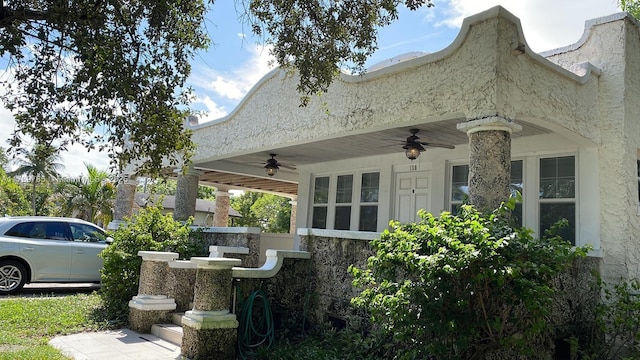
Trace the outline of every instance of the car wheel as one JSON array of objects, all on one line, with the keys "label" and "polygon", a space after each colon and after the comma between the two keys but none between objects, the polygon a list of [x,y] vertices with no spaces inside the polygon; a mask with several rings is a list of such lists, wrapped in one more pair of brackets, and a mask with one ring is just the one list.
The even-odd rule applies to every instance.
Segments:
[{"label": "car wheel", "polygon": [[10,260],[0,261],[0,294],[5,295],[15,293],[22,289],[26,281],[27,273],[25,267],[18,262]]}]

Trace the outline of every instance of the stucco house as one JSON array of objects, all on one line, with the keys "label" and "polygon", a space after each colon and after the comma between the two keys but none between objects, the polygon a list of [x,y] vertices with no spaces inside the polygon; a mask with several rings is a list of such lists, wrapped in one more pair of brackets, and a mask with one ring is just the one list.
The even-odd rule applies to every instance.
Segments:
[{"label": "stucco house", "polygon": [[[292,238],[294,248],[298,248],[301,237],[316,236],[347,239],[372,239],[388,226],[389,220],[414,221],[419,208],[435,213],[454,209],[465,200],[471,171],[492,182],[492,160],[505,155],[511,166],[510,185],[523,194],[517,217],[538,234],[562,216],[571,222],[565,236],[577,245],[591,244],[605,279],[640,276],[640,212],[638,187],[640,183],[640,28],[638,22],[625,12],[587,22],[582,38],[575,44],[541,53],[531,52],[517,17],[498,6],[466,19],[456,39],[445,50],[409,58],[358,76],[342,74],[324,95],[312,98],[308,106],[300,107],[300,95],[296,90],[298,79],[294,74],[275,69],[260,80],[231,114],[214,122],[190,123],[197,148],[191,171],[181,177],[184,188],[199,183],[217,186],[221,193],[216,197],[220,206],[229,189],[250,189],[288,196],[294,204]],[[424,149],[415,149],[417,141]]]}]

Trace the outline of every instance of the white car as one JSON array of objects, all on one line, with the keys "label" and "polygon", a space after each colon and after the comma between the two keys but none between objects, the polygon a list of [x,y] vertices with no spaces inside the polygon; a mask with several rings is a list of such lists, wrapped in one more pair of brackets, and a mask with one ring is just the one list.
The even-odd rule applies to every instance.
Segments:
[{"label": "white car", "polygon": [[104,230],[93,224],[79,219],[68,218],[31,216],[33,217],[6,217],[0,218],[0,295],[10,294],[20,291],[25,283],[99,282],[103,261],[98,255],[112,240],[107,235]]}]

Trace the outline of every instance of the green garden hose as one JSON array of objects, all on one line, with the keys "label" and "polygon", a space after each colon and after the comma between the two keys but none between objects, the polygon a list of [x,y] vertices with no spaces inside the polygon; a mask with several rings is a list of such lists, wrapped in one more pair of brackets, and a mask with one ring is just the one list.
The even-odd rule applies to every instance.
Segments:
[{"label": "green garden hose", "polygon": [[239,353],[242,359],[255,355],[255,349],[261,346],[270,348],[274,341],[274,324],[273,317],[269,301],[266,294],[261,290],[256,290],[245,300],[240,313],[238,335],[238,343]]}]

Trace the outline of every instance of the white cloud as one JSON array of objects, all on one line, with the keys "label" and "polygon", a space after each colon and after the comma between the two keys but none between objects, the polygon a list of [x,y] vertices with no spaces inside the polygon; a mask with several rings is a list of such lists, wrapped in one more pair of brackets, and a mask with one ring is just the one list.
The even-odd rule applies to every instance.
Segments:
[{"label": "white cloud", "polygon": [[206,96],[198,96],[193,100],[192,104],[203,104],[206,109],[203,113],[198,115],[200,124],[201,123],[221,118],[228,114],[228,111],[221,105],[217,104],[211,97],[204,95]]},{"label": "white cloud", "polygon": [[194,78],[194,84],[206,90],[213,92],[216,96],[235,101],[241,100],[252,87],[266,74],[274,67],[269,64],[273,58],[269,55],[269,47],[256,45],[248,49],[249,55],[249,59],[238,66],[227,72],[222,73],[212,69],[201,71],[200,78]]},{"label": "white cloud", "polygon": [[579,1],[553,0],[450,0],[446,7],[450,9],[444,13],[448,16],[440,22],[451,27],[459,27],[463,19],[497,5],[502,6],[520,19],[526,40],[534,51],[542,51],[569,45],[579,40],[584,30],[584,24],[587,20],[612,14],[620,11],[617,5],[617,0],[583,0]]},{"label": "white cloud", "polygon": [[[86,162],[101,170],[108,170],[109,166],[109,158],[107,153],[94,150],[89,152],[80,143],[69,147],[67,151],[61,153],[61,163],[65,166],[61,171],[61,175],[69,177],[75,177],[87,174],[84,163]],[[4,140],[0,146],[6,150],[10,149],[7,141],[10,135],[14,131],[15,121],[12,113],[0,105],[0,134],[4,134]],[[28,138],[24,140],[27,147],[31,145]]]}]

